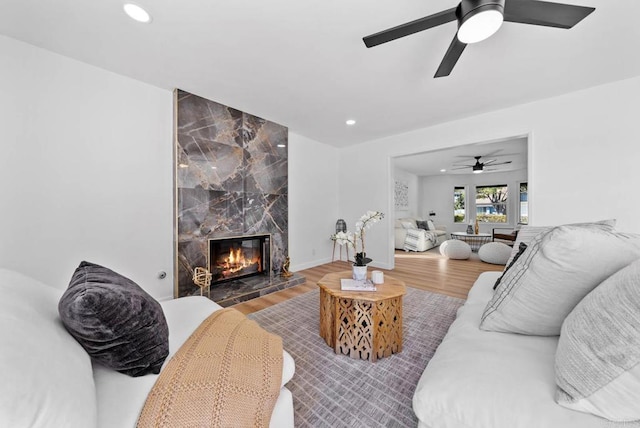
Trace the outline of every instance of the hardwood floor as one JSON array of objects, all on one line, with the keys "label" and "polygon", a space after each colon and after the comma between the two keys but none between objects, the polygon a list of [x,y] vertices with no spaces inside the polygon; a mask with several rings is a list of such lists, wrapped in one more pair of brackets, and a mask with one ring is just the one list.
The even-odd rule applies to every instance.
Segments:
[{"label": "hardwood floor", "polygon": [[[397,250],[395,254],[395,270],[378,269],[405,282],[407,286],[460,298],[466,298],[468,291],[479,274],[486,271],[502,271],[504,266],[488,264],[479,260],[476,253],[472,254],[472,258],[468,260],[450,260],[440,255],[437,249],[419,253],[409,253]],[[351,264],[344,261],[337,261],[298,272],[307,278],[304,284],[299,285],[233,306],[233,307],[246,314],[254,312],[284,301],[304,293],[317,289],[317,281],[329,273],[351,270]],[[369,270],[379,270],[370,266]]]}]

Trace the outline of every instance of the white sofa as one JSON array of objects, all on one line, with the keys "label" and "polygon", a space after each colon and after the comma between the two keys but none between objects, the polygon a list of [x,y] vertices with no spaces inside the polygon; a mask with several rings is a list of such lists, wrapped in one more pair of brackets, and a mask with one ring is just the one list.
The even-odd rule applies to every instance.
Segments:
[{"label": "white sofa", "polygon": [[[131,377],[92,363],[89,356],[63,326],[58,314],[58,303],[63,291],[13,271],[0,268],[0,339],[3,345],[0,354],[0,420],[0,426],[12,427],[125,428],[134,427],[145,400],[158,375],[150,374],[138,377]],[[169,328],[169,354],[164,366],[199,324],[209,315],[222,307],[203,297],[188,297],[161,303]],[[294,427],[292,394],[284,385],[292,378],[295,370],[294,360],[285,350],[281,390],[270,421],[270,427]]]},{"label": "white sofa", "polygon": [[554,399],[556,389],[554,365],[558,336],[546,337],[484,331],[479,329],[481,316],[493,294],[493,285],[502,272],[486,272],[481,274],[471,289],[466,302],[459,310],[457,317],[424,372],[417,386],[413,399],[413,409],[419,420],[419,428],[591,428],[613,426],[609,421],[589,414],[570,410],[557,404]]},{"label": "white sofa", "polygon": [[[445,226],[435,225],[434,230],[425,231],[421,232],[420,238],[415,243],[418,251],[425,251],[438,246],[447,240],[447,231]],[[423,221],[418,218],[413,218],[407,217],[405,218],[399,218],[395,220],[394,229],[394,248],[397,249],[404,250],[408,229],[418,229],[417,221]]]}]

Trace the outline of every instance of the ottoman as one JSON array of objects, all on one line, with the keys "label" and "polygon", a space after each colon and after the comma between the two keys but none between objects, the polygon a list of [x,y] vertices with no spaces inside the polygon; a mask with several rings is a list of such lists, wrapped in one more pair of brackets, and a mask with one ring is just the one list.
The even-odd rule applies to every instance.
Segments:
[{"label": "ottoman", "polygon": [[465,242],[461,240],[452,239],[444,242],[440,245],[440,253],[444,256],[450,259],[468,259],[470,256],[472,251],[470,245]]},{"label": "ottoman", "polygon": [[501,265],[505,265],[509,258],[512,251],[511,247],[503,243],[497,242],[491,242],[481,246],[478,252],[479,257],[482,261],[487,263]]}]

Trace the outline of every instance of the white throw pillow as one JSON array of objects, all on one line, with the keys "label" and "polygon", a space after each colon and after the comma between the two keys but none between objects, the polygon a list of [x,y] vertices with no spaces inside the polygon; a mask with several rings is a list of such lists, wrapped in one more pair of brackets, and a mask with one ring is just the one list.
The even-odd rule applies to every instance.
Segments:
[{"label": "white throw pillow", "polygon": [[96,395],[90,357],[65,329],[59,319],[57,307],[62,291],[15,272],[0,268],[0,342],[2,346],[0,359],[0,425],[10,427],[93,427],[97,426]]},{"label": "white throw pillow", "polygon": [[417,228],[416,223],[415,221],[402,221],[402,227],[405,229],[415,229]]},{"label": "white throw pillow", "polygon": [[428,225],[429,229],[429,230],[434,231],[436,230],[436,228],[432,220],[427,220]]},{"label": "white throw pillow", "polygon": [[563,324],[556,355],[556,382],[559,388],[555,401],[570,409],[590,413],[617,422],[640,422],[640,259],[610,277],[582,300],[569,315]]},{"label": "white throw pillow", "polygon": [[485,309],[480,326],[484,330],[546,336],[559,335],[562,323],[571,310],[592,290],[605,279],[640,257],[640,236],[613,232],[610,226],[604,225],[593,224],[580,226],[576,225],[556,227],[545,233],[537,235],[510,269],[506,271],[491,300]]},{"label": "white throw pillow", "polygon": [[[518,228],[518,234],[510,256],[506,264],[508,266],[518,252],[520,243],[524,243],[528,245],[539,234],[547,232],[555,226],[536,226],[522,225]],[[588,226],[592,224],[609,226],[613,229],[616,224],[616,219],[609,219],[588,223],[581,223],[567,224],[574,226]]]}]

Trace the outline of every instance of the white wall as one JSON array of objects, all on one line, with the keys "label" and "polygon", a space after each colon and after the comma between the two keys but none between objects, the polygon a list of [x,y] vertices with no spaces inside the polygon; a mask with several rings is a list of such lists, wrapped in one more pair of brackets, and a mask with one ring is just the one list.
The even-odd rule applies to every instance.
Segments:
[{"label": "white wall", "polygon": [[330,262],[333,244],[329,237],[335,232],[335,223],[339,216],[337,189],[338,189],[338,149],[296,134],[289,131],[289,252],[291,259],[291,270],[295,271]]},{"label": "white wall", "polygon": [[[476,116],[370,142],[341,150],[340,187],[339,205],[345,216],[353,218],[368,209],[382,208],[390,212],[392,178],[389,172],[391,157],[435,149],[474,143],[495,141],[510,137],[529,135],[529,181],[530,223],[534,225],[546,225],[611,218],[618,218],[618,230],[640,233],[640,223],[637,219],[640,208],[640,199],[633,195],[634,184],[640,182],[638,131],[638,112],[640,108],[640,78],[633,78],[537,102]],[[386,222],[384,232],[375,231],[367,249],[375,264],[381,267],[393,267],[392,229]],[[354,192],[355,184],[369,187],[370,192]]]},{"label": "white wall", "polygon": [[[498,184],[507,184],[510,192],[508,199],[507,214],[508,223],[503,225],[479,223],[480,233],[491,233],[493,227],[513,227],[517,224],[519,200],[518,195],[520,182],[527,181],[527,172],[523,170],[513,171],[476,174],[445,174],[437,176],[429,176],[421,177],[421,187],[422,191],[420,198],[423,212],[433,211],[437,214],[433,219],[435,224],[445,226],[448,232],[464,232],[469,222],[475,220],[475,208],[473,204],[473,194],[469,193],[474,191],[475,186],[480,186]],[[467,223],[453,223],[453,195],[454,187],[465,187],[467,191]]]},{"label": "white wall", "polygon": [[[157,298],[172,297],[173,258],[172,123],[172,92],[154,87],[0,36],[0,122],[2,155],[0,159],[0,266],[18,270],[56,287],[65,289],[73,272],[82,259],[103,264],[131,278]],[[167,280],[158,280],[158,271],[167,272]]]},{"label": "white wall", "polygon": [[427,214],[419,212],[419,179],[416,175],[396,167],[393,168],[394,174],[394,181],[402,181],[408,185],[408,208],[401,210],[395,209],[395,200],[394,203],[394,218],[411,217],[423,217]]}]

